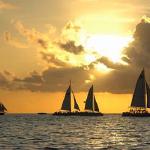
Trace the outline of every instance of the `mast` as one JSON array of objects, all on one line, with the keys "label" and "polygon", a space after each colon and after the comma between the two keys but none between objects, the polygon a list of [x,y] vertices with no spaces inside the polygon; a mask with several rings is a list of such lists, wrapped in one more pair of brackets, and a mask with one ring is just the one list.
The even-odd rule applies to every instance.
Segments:
[{"label": "mast", "polygon": [[131,107],[135,107],[146,108],[145,92],[145,76],[144,69],[143,69],[138,78],[134,92],[131,104]]},{"label": "mast", "polygon": [[93,108],[94,104],[94,100],[92,99],[94,99],[93,94],[93,84],[89,90],[87,98],[85,104],[85,110],[89,110],[94,111],[94,106]]}]

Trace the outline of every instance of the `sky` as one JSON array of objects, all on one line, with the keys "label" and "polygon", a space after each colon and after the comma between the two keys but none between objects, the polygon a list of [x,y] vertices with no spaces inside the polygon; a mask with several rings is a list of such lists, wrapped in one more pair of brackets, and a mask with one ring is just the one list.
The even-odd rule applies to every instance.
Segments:
[{"label": "sky", "polygon": [[137,78],[142,69],[145,68],[146,80],[150,84],[150,61],[150,57],[149,53],[150,49],[149,43],[150,35],[150,20],[149,15],[150,5],[150,1],[144,0],[108,0],[75,0],[43,0],[0,0],[0,101],[4,103],[10,113],[24,113],[47,112],[53,112],[59,110],[64,97],[64,93],[68,86],[71,79],[72,86],[80,106],[83,109],[88,90],[93,83],[94,89],[98,104],[102,112],[107,113],[119,113],[127,110],[130,105],[131,100]]}]

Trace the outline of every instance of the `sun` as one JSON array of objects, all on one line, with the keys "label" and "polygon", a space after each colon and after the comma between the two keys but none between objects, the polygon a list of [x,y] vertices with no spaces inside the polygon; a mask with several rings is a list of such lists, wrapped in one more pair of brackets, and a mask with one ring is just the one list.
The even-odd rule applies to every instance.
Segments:
[{"label": "sun", "polygon": [[118,62],[122,61],[121,60],[123,48],[125,48],[128,44],[128,43],[132,41],[132,37],[130,36],[126,36],[110,35],[92,35],[94,36],[90,36],[84,44],[84,46],[88,51],[92,52],[96,52],[98,55],[107,57],[109,59],[115,63]]}]

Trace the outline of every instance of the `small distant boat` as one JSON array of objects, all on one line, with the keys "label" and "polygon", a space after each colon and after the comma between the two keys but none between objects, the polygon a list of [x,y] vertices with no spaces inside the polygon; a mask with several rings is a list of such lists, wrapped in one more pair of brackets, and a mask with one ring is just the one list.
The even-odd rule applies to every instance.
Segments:
[{"label": "small distant boat", "polygon": [[[70,85],[66,92],[65,97],[62,104],[61,111],[57,112],[56,112],[52,115],[65,116],[102,116],[103,114],[99,112],[98,103],[97,105],[96,99],[93,93],[93,84],[88,93],[88,94],[85,104],[85,111],[83,112],[81,112],[78,104],[75,97],[73,90],[71,88],[71,82]],[[71,105],[72,99],[73,97],[74,104],[74,108],[72,109],[74,109],[72,112]]]},{"label": "small distant boat", "polygon": [[46,115],[48,113],[42,112],[40,112],[36,114],[40,115]]},{"label": "small distant boat", "polygon": [[1,103],[0,104],[0,115],[4,115],[5,114],[7,110],[5,106]]},{"label": "small distant boat", "polygon": [[145,78],[145,74],[144,69],[143,69],[138,78],[134,92],[130,108],[129,112],[124,112],[123,111],[122,116],[127,117],[150,117],[150,113],[147,110],[147,108],[150,108],[150,89],[148,84]]}]

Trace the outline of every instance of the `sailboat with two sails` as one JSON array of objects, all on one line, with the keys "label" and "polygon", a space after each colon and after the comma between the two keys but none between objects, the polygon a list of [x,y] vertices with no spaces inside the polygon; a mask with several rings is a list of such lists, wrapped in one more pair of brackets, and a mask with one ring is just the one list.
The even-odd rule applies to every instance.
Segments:
[{"label": "sailboat with two sails", "polygon": [[1,103],[0,104],[0,115],[4,115],[5,114],[7,110],[5,106]]},{"label": "sailboat with two sails", "polygon": [[81,112],[82,116],[103,116],[103,115],[100,111],[97,103],[96,98],[94,94],[93,84],[89,90],[85,103],[85,107],[84,112]]},{"label": "sailboat with two sails", "polygon": [[[53,115],[65,116],[69,116],[77,114],[80,110],[79,106],[77,102],[73,91],[71,87],[71,81],[70,84],[67,90],[66,91],[65,95],[61,108],[62,109],[58,112],[53,113]],[[73,108],[70,106],[72,106],[72,102],[74,102]]]},{"label": "sailboat with two sails", "polygon": [[[67,90],[62,104],[61,109],[59,112],[56,112],[52,115],[63,116],[101,116],[103,115],[99,110],[98,104],[97,104],[95,96],[93,93],[93,84],[88,93],[88,94],[87,98],[85,102],[85,111],[80,111],[80,109],[76,99],[73,91],[71,87],[71,82]],[[74,103],[73,106],[73,108],[71,108],[72,104],[72,102]]]},{"label": "sailboat with two sails", "polygon": [[150,114],[147,109],[150,108],[150,89],[148,84],[145,78],[145,74],[144,69],[143,69],[138,78],[134,92],[130,108],[129,112],[124,112],[123,111],[122,116],[137,117],[150,117]]}]

